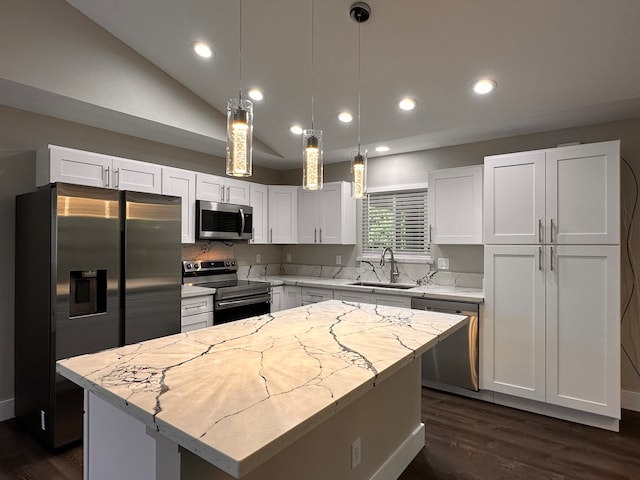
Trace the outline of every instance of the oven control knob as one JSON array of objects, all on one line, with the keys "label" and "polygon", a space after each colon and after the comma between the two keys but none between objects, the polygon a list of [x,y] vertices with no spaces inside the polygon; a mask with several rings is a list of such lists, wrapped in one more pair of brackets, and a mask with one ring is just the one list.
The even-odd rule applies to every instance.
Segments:
[{"label": "oven control knob", "polygon": [[186,269],[189,270],[191,270],[193,268],[193,264],[189,263],[186,264]]}]

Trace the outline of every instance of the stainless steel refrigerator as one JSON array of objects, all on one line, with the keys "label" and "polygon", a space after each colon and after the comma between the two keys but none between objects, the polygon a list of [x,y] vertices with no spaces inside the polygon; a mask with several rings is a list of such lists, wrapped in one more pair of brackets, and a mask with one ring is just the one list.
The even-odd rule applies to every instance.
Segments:
[{"label": "stainless steel refrigerator", "polygon": [[64,184],[59,183],[43,187],[36,191],[16,197],[16,263],[15,330],[15,415],[49,447],[57,448],[82,438],[83,390],[55,373],[55,362],[60,359],[180,332],[181,244],[181,199],[175,197]]}]

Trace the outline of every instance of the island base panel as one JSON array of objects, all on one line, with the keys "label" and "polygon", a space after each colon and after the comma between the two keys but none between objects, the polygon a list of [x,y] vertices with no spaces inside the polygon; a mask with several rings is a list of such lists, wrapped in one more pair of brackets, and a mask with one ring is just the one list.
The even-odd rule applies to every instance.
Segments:
[{"label": "island base panel", "polygon": [[[407,365],[311,429],[297,440],[270,458],[261,460],[259,451],[252,457],[238,461],[238,477],[232,476],[182,447],[179,454],[168,454],[172,443],[177,451],[177,445],[145,427],[142,423],[117,409],[108,409],[110,416],[120,417],[128,429],[119,436],[112,428],[120,423],[114,418],[105,418],[103,410],[97,418],[89,408],[87,418],[94,427],[94,437],[102,430],[96,422],[110,422],[109,439],[101,441],[101,450],[89,449],[95,456],[108,457],[122,468],[124,463],[116,458],[122,454],[123,444],[127,444],[137,453],[128,459],[137,476],[128,478],[167,480],[187,479],[228,480],[240,477],[244,480],[289,479],[324,480],[328,478],[344,480],[395,480],[425,444],[424,426],[421,421],[420,357]],[[351,469],[352,444],[358,437],[361,441],[361,464]],[[91,480],[113,479],[112,473],[99,468],[92,471],[87,477]],[[155,442],[153,452],[146,448],[140,449],[133,446],[148,445]],[[165,464],[161,469],[157,462],[160,458]],[[96,465],[91,458],[87,458],[89,465]],[[132,428],[137,423],[140,428]]]}]

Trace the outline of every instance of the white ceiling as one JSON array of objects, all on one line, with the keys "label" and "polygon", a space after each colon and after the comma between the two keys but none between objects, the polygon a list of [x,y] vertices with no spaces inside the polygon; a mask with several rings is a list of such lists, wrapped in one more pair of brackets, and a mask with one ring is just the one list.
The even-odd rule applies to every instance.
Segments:
[{"label": "white ceiling", "polygon": [[[362,142],[374,157],[373,146],[384,143],[391,148],[390,154],[640,116],[640,64],[638,60],[640,0],[368,0],[372,10],[371,19],[361,26],[362,104]],[[236,96],[239,88],[239,0],[67,0],[70,4],[223,113],[229,98]],[[281,169],[299,167],[302,141],[287,130],[295,122],[309,128],[311,113],[311,0],[242,0],[242,73],[244,90],[256,86],[263,90],[266,98],[255,106],[254,135],[280,155],[282,160],[255,152],[255,164]],[[358,25],[348,17],[352,0],[316,0],[315,5],[315,127],[324,130],[325,162],[347,161],[357,139],[357,124],[339,124],[335,114],[344,109],[357,111],[357,53]],[[496,79],[499,88],[491,96],[479,97],[470,92],[473,80],[486,76]],[[191,43],[199,39],[211,43],[217,55],[206,62],[192,54]],[[418,100],[418,108],[410,113],[398,110],[397,101],[406,94]]]}]

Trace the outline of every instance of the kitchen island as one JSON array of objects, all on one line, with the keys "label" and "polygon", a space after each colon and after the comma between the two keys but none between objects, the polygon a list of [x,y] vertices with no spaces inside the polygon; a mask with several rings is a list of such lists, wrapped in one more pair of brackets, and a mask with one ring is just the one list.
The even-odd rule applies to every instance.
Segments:
[{"label": "kitchen island", "polygon": [[59,361],[57,371],[85,389],[85,477],[94,480],[124,478],[168,480],[205,478],[212,479],[396,479],[424,444],[424,428],[420,415],[420,354],[467,323],[464,316],[343,302],[333,300],[100,352]]}]

